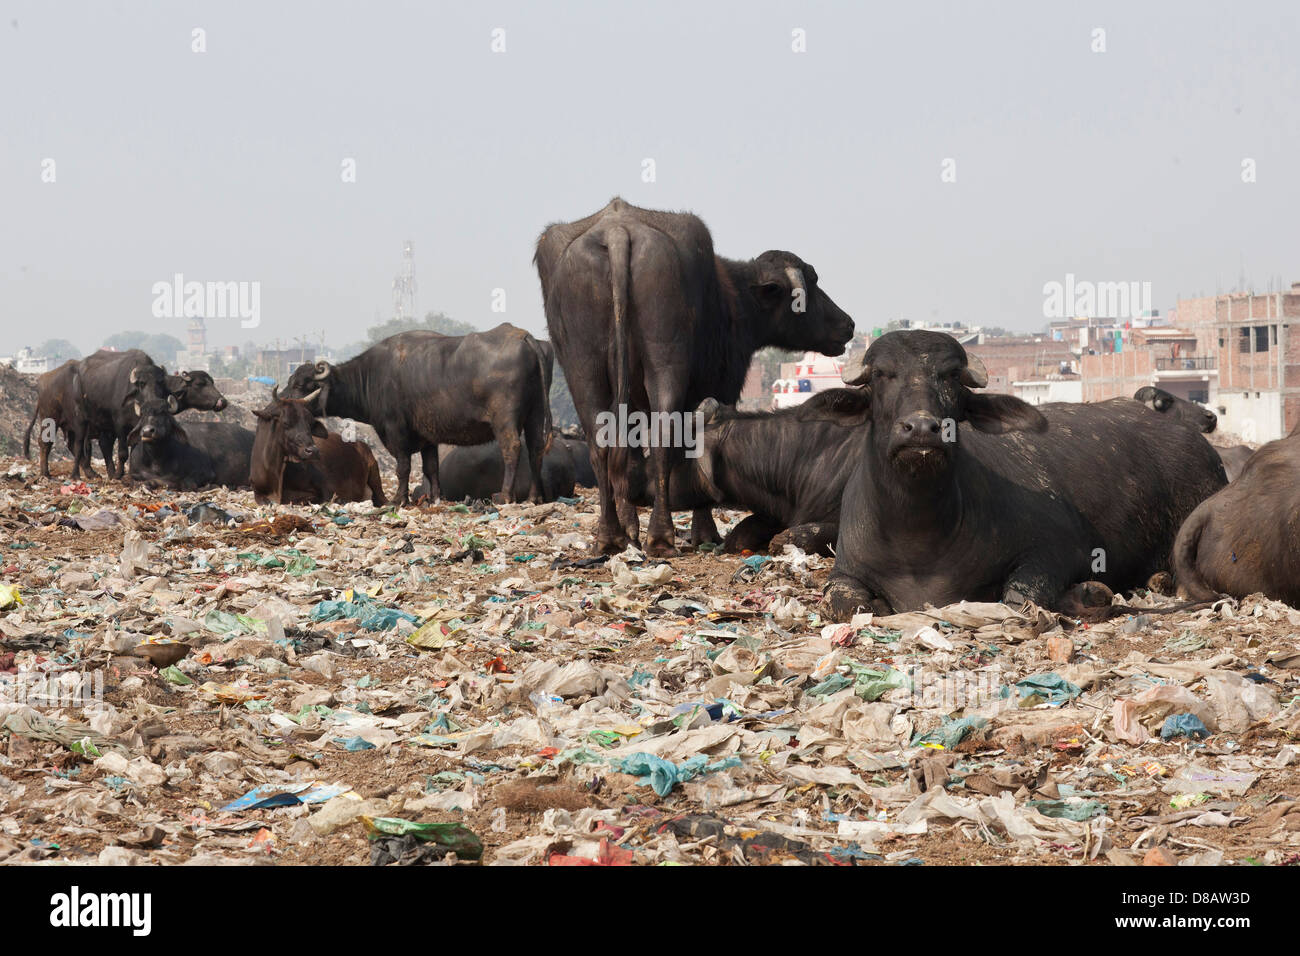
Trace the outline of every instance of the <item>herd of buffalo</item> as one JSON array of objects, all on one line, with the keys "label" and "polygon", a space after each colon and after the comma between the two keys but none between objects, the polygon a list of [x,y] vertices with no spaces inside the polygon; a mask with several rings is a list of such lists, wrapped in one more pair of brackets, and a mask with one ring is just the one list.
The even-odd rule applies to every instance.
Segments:
[{"label": "herd of buffalo", "polygon": [[[554,500],[581,484],[598,489],[600,509],[593,550],[610,555],[641,541],[638,506],[651,506],[646,551],[659,557],[676,553],[672,511],[692,511],[691,544],[721,543],[725,550],[778,550],[787,543],[835,557],[825,599],[834,618],[846,619],[858,610],[906,610],[971,598],[1072,609],[1084,595],[1127,591],[1171,576],[1180,594],[1195,601],[1260,592],[1300,607],[1300,429],[1259,449],[1216,449],[1204,437],[1217,426],[1214,413],[1149,386],[1130,399],[1032,406],[1012,396],[987,393],[984,366],[949,335],[924,331],[893,331],[875,339],[840,388],[820,392],[793,409],[747,413],[734,410],[753,354],[766,346],[841,355],[853,336],[854,322],[826,293],[813,266],[790,251],[768,251],[748,261],[717,257],[706,225],[693,215],[644,210],[617,199],[587,219],[548,226],[535,247],[550,342],[508,324],[460,337],[414,330],[389,337],[345,363],[304,362],[256,413],[256,432],[231,423],[179,422],[181,409],[221,410],[228,404],[205,371],[170,375],[142,351],[99,352],[44,374],[24,451],[37,428],[42,475],[57,431],[67,439],[74,477],[91,476],[91,445],[97,440],[110,476],[190,491],[209,484],[252,488],[259,502],[386,501],[376,458],[364,441],[327,430],[323,416],[367,422],[396,461],[398,506],[410,502],[410,456],[420,452],[424,481],[414,497]],[[585,435],[596,436],[603,412],[697,413],[704,426],[690,455],[672,439],[668,416],[653,417],[651,437],[590,442],[553,431],[548,393],[558,357]],[[716,505],[751,511],[721,542],[711,514]]]}]

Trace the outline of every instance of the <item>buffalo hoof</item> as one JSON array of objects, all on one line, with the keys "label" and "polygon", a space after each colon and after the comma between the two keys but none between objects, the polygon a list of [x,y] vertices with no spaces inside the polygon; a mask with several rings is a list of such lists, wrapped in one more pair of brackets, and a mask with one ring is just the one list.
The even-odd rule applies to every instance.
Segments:
[{"label": "buffalo hoof", "polygon": [[593,544],[593,553],[603,555],[617,555],[626,550],[630,542],[626,535],[619,535],[609,536],[601,535],[596,538]]},{"label": "buffalo hoof", "polygon": [[646,549],[646,554],[653,557],[666,558],[678,556],[678,552],[673,542],[661,540],[651,540]]},{"label": "buffalo hoof", "polygon": [[874,610],[871,595],[865,588],[841,579],[828,584],[824,597],[824,602],[832,619],[838,621],[848,621],[858,612]]}]

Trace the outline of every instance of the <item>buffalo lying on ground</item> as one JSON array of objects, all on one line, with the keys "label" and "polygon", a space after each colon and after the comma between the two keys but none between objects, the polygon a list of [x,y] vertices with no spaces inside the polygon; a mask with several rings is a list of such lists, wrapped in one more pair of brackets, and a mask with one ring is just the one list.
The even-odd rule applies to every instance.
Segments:
[{"label": "buffalo lying on ground", "polygon": [[232,488],[248,486],[254,433],[235,424],[190,422],[182,426],[174,416],[180,405],[173,395],[163,399],[150,399],[133,405],[138,422],[127,437],[131,480],[187,491],[210,485],[224,485]]},{"label": "buffalo lying on ground", "polygon": [[[110,477],[123,478],[129,451],[127,438],[137,423],[135,405],[153,400],[165,401],[170,394],[176,398],[179,409],[223,410],[227,403],[206,372],[186,372],[170,376],[143,351],[134,349],[121,352],[101,350],[80,361],[78,367],[82,384],[83,406],[86,422],[80,457],[82,464],[90,475],[91,439],[97,439]],[[118,449],[118,459],[114,462],[114,447]]]},{"label": "buffalo lying on ground", "polygon": [[[546,377],[543,356],[536,340],[523,330],[505,323],[489,331],[461,336],[446,336],[422,330],[394,334],[349,361],[334,366],[325,361],[303,364],[293,372],[285,388],[284,396],[299,398],[318,392],[317,409],[322,416],[337,416],[369,423],[396,461],[398,505],[409,503],[410,455],[420,451],[429,497],[440,498],[437,444],[478,444],[494,439],[502,449],[505,465],[501,492],[511,498],[519,459],[521,431],[528,442],[533,474],[538,475],[550,425],[549,403],[544,393]],[[540,486],[529,487],[529,498],[541,500]]]},{"label": "buffalo lying on ground", "polygon": [[1214,412],[1194,402],[1177,397],[1166,391],[1154,386],[1144,386],[1133,395],[1134,399],[1142,403],[1153,410],[1170,416],[1204,433],[1211,433],[1216,430],[1218,419]]},{"label": "buffalo lying on ground", "polygon": [[375,506],[386,504],[377,462],[368,445],[361,441],[347,442],[340,434],[329,432],[310,410],[315,394],[299,399],[281,398],[273,388],[270,404],[253,412],[259,420],[251,456],[250,481],[258,503],[321,503],[333,500],[348,502],[370,499]]},{"label": "buffalo lying on ground", "polygon": [[[504,472],[504,464],[500,449],[494,441],[480,445],[450,447],[441,455],[440,478],[443,496],[449,500],[490,499],[500,490]],[[550,502],[561,496],[568,497],[573,494],[575,481],[574,462],[568,446],[563,440],[554,440],[543,458],[541,485],[542,500]],[[515,498],[522,500],[532,483],[531,467],[526,456],[521,456],[513,487]]]},{"label": "buffalo lying on ground", "polygon": [[1223,593],[1239,597],[1258,592],[1300,608],[1300,467],[1300,434],[1295,434],[1267,444],[1254,453],[1234,482],[1200,504],[1181,526],[1174,548],[1174,576],[1179,592],[1194,600],[1209,600]]},{"label": "buffalo lying on ground", "polygon": [[835,421],[837,408],[856,408],[858,399],[849,389],[830,389],[814,394],[806,403],[774,412],[738,412],[707,399],[699,408],[706,421],[702,454],[679,465],[672,477],[673,506],[681,507],[696,491],[717,504],[753,512],[728,533],[722,548],[728,552],[778,550],[788,542],[806,551],[829,554],[838,536],[840,507],[846,481],[857,464],[854,452],[857,429]]},{"label": "buffalo lying on ground", "polygon": [[[709,396],[729,404],[737,400],[754,351],[768,345],[840,355],[853,333],[853,322],[819,286],[815,269],[790,252],[769,251],[750,261],[734,261],[715,256],[708,228],[694,215],[643,210],[616,198],[600,212],[576,222],[550,225],[540,237],[535,255],[549,331],[586,434],[598,437],[598,413],[685,413]],[[629,458],[638,453],[629,436],[619,436],[613,448],[598,440],[591,447],[602,509],[594,549],[615,554],[640,537],[638,517],[628,491]],[[671,418],[658,418],[646,440],[658,475],[649,527],[649,552],[660,556],[675,552],[667,481],[682,452],[682,429],[674,438]],[[697,511],[693,539],[717,538],[710,515]]]},{"label": "buffalo lying on ground", "polygon": [[[85,438],[86,418],[82,403],[82,389],[78,360],[68,360],[56,369],[47,372],[38,377],[38,396],[36,406],[24,437],[24,456],[30,458],[30,439],[34,427],[37,431],[40,475],[50,477],[49,458],[57,432],[62,429],[73,461],[72,478],[80,478],[82,471],[81,449]],[[88,475],[94,476],[87,461],[86,470]]]},{"label": "buffalo lying on ground", "polygon": [[845,487],[834,570],[826,594],[833,616],[844,619],[860,608],[907,610],[963,600],[1029,601],[1054,609],[1071,586],[1093,578],[1115,591],[1143,585],[1152,574],[1167,567],[1176,531],[1195,506],[1227,482],[1217,454],[1193,427],[1161,421],[1133,400],[1119,399],[1093,404],[1049,404],[1035,408],[1014,397],[973,392],[988,383],[986,374],[953,338],[940,332],[889,332],[869,347],[861,371],[846,378],[864,387],[834,413],[839,420],[858,423],[857,464]]}]

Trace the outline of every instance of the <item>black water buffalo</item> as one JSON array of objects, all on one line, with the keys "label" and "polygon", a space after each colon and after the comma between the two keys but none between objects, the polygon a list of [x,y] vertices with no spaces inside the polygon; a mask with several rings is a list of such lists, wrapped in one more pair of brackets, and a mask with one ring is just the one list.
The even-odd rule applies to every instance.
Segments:
[{"label": "black water buffalo", "polygon": [[[63,431],[73,461],[72,478],[80,478],[82,471],[81,448],[85,437],[86,417],[82,402],[82,389],[78,360],[68,360],[57,368],[41,375],[38,379],[38,394],[36,406],[24,436],[24,456],[30,459],[30,439],[34,427],[37,431],[40,475],[50,477],[49,458],[57,432]],[[87,460],[84,464],[87,476],[95,476]]]},{"label": "black water buffalo", "polygon": [[1300,608],[1300,469],[1300,435],[1294,432],[1286,438],[1267,443],[1252,455],[1234,482],[1198,505],[1181,527],[1174,548],[1174,574],[1179,593],[1193,600],[1209,600],[1223,593],[1239,597],[1258,592]]},{"label": "black water buffalo", "polygon": [[[223,410],[227,403],[206,372],[186,372],[170,376],[145,353],[137,348],[121,352],[101,350],[81,360],[78,367],[81,379],[86,426],[81,457],[85,468],[90,469],[91,438],[98,440],[108,474],[120,478],[124,477],[129,450],[127,438],[137,423],[135,404],[175,396],[179,409]],[[114,446],[118,445],[118,459],[114,464]]]},{"label": "black water buffalo", "polygon": [[[495,439],[502,449],[505,465],[501,493],[512,498],[522,433],[528,442],[533,475],[538,475],[551,426],[549,404],[545,394],[545,361],[536,339],[523,330],[504,323],[489,331],[460,336],[446,336],[426,331],[409,331],[389,337],[352,359],[336,366],[324,361],[300,365],[290,377],[283,395],[297,399],[320,390],[316,405],[322,415],[343,417],[369,423],[396,461],[398,484],[396,500],[400,506],[409,502],[410,455],[421,451],[428,496],[440,498],[437,444],[478,444]],[[541,488],[534,482],[527,493],[534,500],[541,501]]]},{"label": "black water buffalo", "polygon": [[829,554],[838,536],[840,507],[846,482],[856,466],[857,429],[836,421],[837,408],[856,409],[860,401],[851,389],[830,389],[817,393],[803,404],[774,412],[738,412],[709,399],[699,408],[706,421],[701,456],[687,459],[673,471],[672,482],[673,506],[680,507],[693,497],[692,492],[702,492],[718,504],[753,512],[728,533],[722,547],[727,552],[775,550],[789,542],[807,551]]},{"label": "black water buffalo", "polygon": [[[494,442],[479,445],[450,447],[441,456],[439,472],[443,496],[448,500],[489,499],[500,490],[504,472],[504,464],[500,449]],[[543,458],[541,488],[543,501],[553,501],[560,496],[569,497],[574,493],[575,468],[568,444],[562,440],[554,440]],[[522,499],[532,484],[531,467],[527,456],[521,456],[513,487],[516,499]]]},{"label": "black water buffalo", "polygon": [[1226,483],[1221,461],[1200,434],[1190,426],[1160,420],[1132,400],[1119,399],[1093,404],[1049,404],[1035,408],[1014,397],[973,392],[988,383],[986,374],[951,336],[933,331],[890,332],[871,344],[860,372],[845,377],[859,386],[856,411],[846,404],[835,412],[840,421],[860,423],[856,467],[845,486],[834,570],[825,594],[833,616],[844,619],[859,608],[907,610],[966,599],[1026,601],[1055,609],[1070,586],[1093,578],[1115,591],[1143,585],[1152,573],[1167,567],[1177,529],[1195,506]]},{"label": "black water buffalo", "polygon": [[[738,399],[754,351],[768,345],[840,355],[853,332],[853,322],[819,286],[815,269],[790,252],[769,251],[748,262],[715,257],[709,229],[694,215],[643,210],[616,198],[600,212],[576,222],[549,226],[539,239],[535,255],[550,333],[583,426],[594,439],[594,467],[602,510],[594,544],[596,550],[613,554],[640,538],[638,517],[628,493],[628,465],[635,441],[621,434],[611,448],[599,439],[598,414],[685,413],[710,396],[730,405]],[[667,484],[672,466],[682,456],[671,418],[660,417],[644,440],[656,462],[657,483],[649,527],[649,552],[660,556],[675,552]],[[717,538],[710,515],[697,511],[693,539]]]},{"label": "black water buffalo", "polygon": [[386,504],[377,462],[368,445],[361,441],[346,442],[340,434],[331,432],[313,415],[310,407],[316,396],[311,394],[302,399],[284,399],[273,389],[270,404],[253,412],[259,420],[251,456],[249,479],[258,503],[319,503],[335,500],[349,502],[370,499],[376,507]]},{"label": "black water buffalo", "polygon": [[138,421],[127,436],[131,480],[187,491],[210,485],[224,485],[232,488],[248,486],[254,432],[233,424],[189,422],[183,426],[174,418],[180,404],[170,395],[165,399],[151,399],[133,404]]},{"label": "black water buffalo", "polygon": [[1204,433],[1213,433],[1217,426],[1217,415],[1212,411],[1194,402],[1177,397],[1166,391],[1154,386],[1145,386],[1137,391],[1132,397],[1153,410],[1170,416],[1191,426]]}]

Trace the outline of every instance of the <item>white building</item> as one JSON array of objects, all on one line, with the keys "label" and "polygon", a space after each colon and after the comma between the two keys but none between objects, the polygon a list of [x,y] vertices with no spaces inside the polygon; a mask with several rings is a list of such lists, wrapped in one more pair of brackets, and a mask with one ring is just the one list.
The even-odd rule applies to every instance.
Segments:
[{"label": "white building", "polygon": [[1059,402],[1082,402],[1083,398],[1082,380],[1076,376],[1070,378],[1051,376],[1043,379],[1018,381],[1012,383],[1013,392],[1015,396],[1032,405]]},{"label": "white building", "polygon": [[8,356],[0,357],[0,364],[12,367],[19,372],[29,374],[42,374],[50,370],[52,366],[50,358],[43,356],[37,357],[33,355],[31,347],[25,347],[14,356]]},{"label": "white building", "polygon": [[843,364],[840,360],[809,351],[796,363],[783,363],[781,369],[782,376],[772,384],[773,409],[785,408],[801,404],[817,392],[830,388],[843,387]]}]

